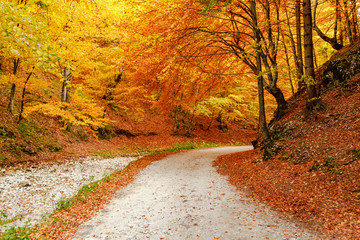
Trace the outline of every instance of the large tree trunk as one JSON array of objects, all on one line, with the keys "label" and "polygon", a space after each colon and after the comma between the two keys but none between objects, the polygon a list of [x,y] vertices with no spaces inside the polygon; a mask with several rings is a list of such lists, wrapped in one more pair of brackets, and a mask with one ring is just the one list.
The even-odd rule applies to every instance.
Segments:
[{"label": "large tree trunk", "polygon": [[304,42],[305,64],[305,79],[307,94],[306,108],[307,112],[311,112],[318,101],[318,95],[316,89],[315,79],[314,62],[313,50],[312,27],[311,4],[311,0],[303,0],[303,6],[304,28]]},{"label": "large tree trunk", "polygon": [[358,1],[353,1],[352,4],[351,12],[352,16],[352,23],[354,38],[357,39],[358,37],[359,32],[358,17],[358,13],[359,9],[358,6]]},{"label": "large tree trunk", "polygon": [[261,75],[262,69],[260,51],[260,38],[257,21],[256,6],[255,1],[250,1],[250,7],[252,14],[254,36],[256,43],[256,65],[257,69],[258,87],[259,109],[259,120],[262,134],[264,143],[264,157],[265,159],[269,158],[273,156],[272,147],[273,143],[268,130],[267,125],[265,112],[264,93],[264,80]]},{"label": "large tree trunk", "polygon": [[[285,8],[286,18],[287,18],[288,30],[289,31],[288,35],[287,35],[290,41],[291,47],[293,54],[293,55],[295,66],[297,66],[298,57],[297,56],[296,46],[293,33],[292,33],[289,15],[287,9],[288,8]],[[287,63],[289,70],[290,81],[292,89],[293,95],[295,94],[295,88],[293,85],[291,77],[291,67],[287,51],[286,42],[285,44],[284,33],[283,35],[283,40],[284,48],[286,56]],[[298,73],[296,77],[298,81],[301,80],[301,75],[299,80],[299,75]],[[297,72],[299,71],[298,69]]]},{"label": "large tree trunk", "polygon": [[354,36],[352,31],[351,22],[348,10],[348,6],[347,1],[344,1],[344,8],[343,6],[344,12],[343,10],[344,14],[346,23],[346,27],[349,40],[350,40],[350,44],[353,44],[354,42]]},{"label": "large tree trunk", "polygon": [[297,56],[296,63],[297,70],[298,88],[299,93],[300,91],[304,89],[305,85],[303,80],[304,70],[303,58],[302,49],[302,41],[301,22],[301,7],[300,0],[296,0],[295,5],[296,25],[296,36],[297,40],[296,45],[297,51],[296,58]]},{"label": "large tree trunk", "polygon": [[14,112],[14,106],[15,96],[16,88],[16,84],[13,83],[11,86],[10,96],[9,98],[9,102],[8,109],[11,114],[15,113]]},{"label": "large tree trunk", "polygon": [[[8,111],[12,114],[14,113],[14,105],[15,99],[16,85],[14,82],[11,86],[11,89],[9,99]],[[13,74],[16,75],[17,73],[20,61],[20,59],[14,59],[14,65]]]}]

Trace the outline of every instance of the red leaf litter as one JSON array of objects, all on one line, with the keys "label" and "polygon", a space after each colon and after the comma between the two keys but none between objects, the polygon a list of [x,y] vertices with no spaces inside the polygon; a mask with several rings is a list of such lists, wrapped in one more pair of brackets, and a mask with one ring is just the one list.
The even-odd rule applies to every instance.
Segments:
[{"label": "red leaf litter", "polygon": [[322,100],[326,108],[306,118],[302,112],[305,103],[301,100],[291,100],[290,108],[283,119],[276,124],[283,126],[291,124],[296,127],[279,138],[277,143],[281,150],[275,158],[264,162],[260,161],[261,153],[259,149],[252,151],[233,154],[221,157],[215,163],[220,173],[228,176],[231,183],[242,190],[246,189],[249,194],[276,209],[281,210],[284,214],[295,218],[316,228],[329,238],[344,239],[360,239],[360,74],[349,82],[345,88],[335,88],[323,95]]}]

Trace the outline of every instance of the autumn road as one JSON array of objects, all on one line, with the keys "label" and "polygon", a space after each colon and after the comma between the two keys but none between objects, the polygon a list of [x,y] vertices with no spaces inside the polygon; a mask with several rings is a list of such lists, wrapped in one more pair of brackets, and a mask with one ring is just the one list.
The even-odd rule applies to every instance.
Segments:
[{"label": "autumn road", "polygon": [[248,198],[227,182],[225,177],[221,176],[212,165],[217,156],[251,149],[251,147],[224,147],[202,150],[195,150],[174,154],[160,161],[154,162],[143,171],[134,182],[118,192],[112,202],[87,223],[80,227],[75,239],[172,239],[201,239],[205,240],[220,239],[303,239],[316,239],[316,236],[301,228],[294,223],[277,217],[277,214],[261,204]]}]

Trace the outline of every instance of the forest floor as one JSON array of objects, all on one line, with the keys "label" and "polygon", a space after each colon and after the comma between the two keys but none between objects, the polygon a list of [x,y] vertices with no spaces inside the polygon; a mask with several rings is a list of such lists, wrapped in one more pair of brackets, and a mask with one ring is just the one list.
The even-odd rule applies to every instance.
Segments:
[{"label": "forest floor", "polygon": [[276,209],[283,211],[287,215],[293,217],[305,223],[317,226],[324,235],[340,239],[360,239],[360,74],[345,85],[324,90],[322,98],[324,108],[305,118],[303,113],[304,103],[302,98],[290,100],[290,107],[283,118],[272,127],[272,135],[276,140],[280,150],[276,158],[263,162],[259,148],[253,151],[237,153],[226,156],[220,157],[214,165],[219,168],[219,172],[229,176],[229,181],[239,189],[247,189],[249,195]]}]

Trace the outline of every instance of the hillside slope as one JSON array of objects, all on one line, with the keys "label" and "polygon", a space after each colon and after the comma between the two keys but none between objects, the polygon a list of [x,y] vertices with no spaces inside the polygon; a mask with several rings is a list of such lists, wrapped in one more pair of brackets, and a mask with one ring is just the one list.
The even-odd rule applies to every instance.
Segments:
[{"label": "hillside slope", "polygon": [[271,127],[271,134],[279,147],[279,151],[276,157],[265,162],[262,161],[261,153],[259,149],[245,153],[234,154],[220,158],[215,164],[219,167],[219,172],[230,176],[229,181],[241,189],[247,188],[250,194],[271,206],[282,211],[287,215],[292,216],[319,229],[327,236],[339,239],[360,239],[360,81],[359,66],[360,48],[358,44],[343,50],[335,55],[319,72],[318,78],[322,80],[322,105],[310,116],[304,117],[304,97],[300,96],[289,101],[290,106],[283,118]]},{"label": "hillside slope", "polygon": [[[28,164],[45,161],[60,161],[68,159],[75,159],[91,155],[95,155],[103,157],[111,157],[130,154],[143,153],[153,150],[166,150],[178,144],[185,144],[188,142],[198,143],[241,144],[249,144],[255,135],[254,129],[248,125],[248,128],[244,127],[244,123],[234,123],[229,127],[228,131],[222,131],[214,121],[211,128],[205,129],[201,126],[201,122],[194,126],[191,137],[187,137],[180,135],[173,136],[173,119],[166,115],[153,113],[149,110],[146,110],[141,118],[125,118],[113,112],[108,117],[113,121],[111,125],[105,128],[97,137],[80,127],[72,126],[64,128],[56,117],[49,117],[38,114],[25,119],[18,124],[16,119],[16,115],[9,114],[6,109],[6,96],[0,100],[0,167],[10,166],[21,162]],[[208,126],[207,120],[202,124]]]}]

